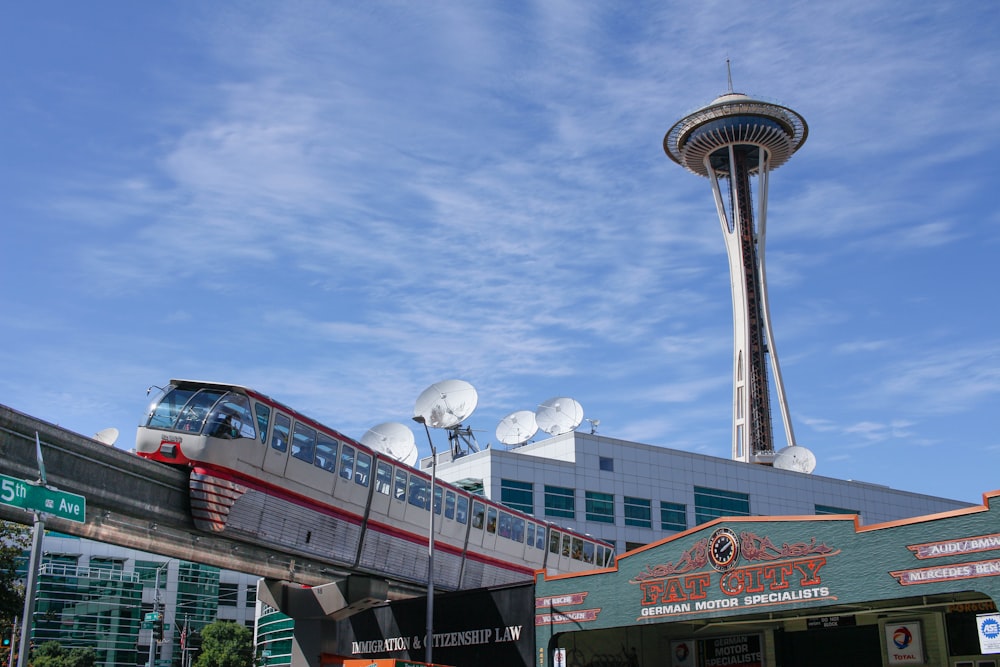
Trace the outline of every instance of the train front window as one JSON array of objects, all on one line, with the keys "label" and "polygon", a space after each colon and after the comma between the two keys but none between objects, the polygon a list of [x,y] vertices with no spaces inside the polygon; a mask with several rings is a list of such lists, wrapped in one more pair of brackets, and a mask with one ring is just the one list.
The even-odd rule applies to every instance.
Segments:
[{"label": "train front window", "polygon": [[194,432],[201,432],[213,406],[226,392],[210,390],[200,390],[191,398],[180,413],[174,427],[178,430]]},{"label": "train front window", "polygon": [[239,438],[246,438],[255,439],[257,435],[248,397],[238,393],[229,392],[224,395],[215,403],[208,421],[205,433],[210,436],[230,439]]},{"label": "train front window", "polygon": [[150,427],[173,428],[175,422],[179,413],[194,394],[196,390],[178,389],[169,384],[151,404],[146,425]]}]

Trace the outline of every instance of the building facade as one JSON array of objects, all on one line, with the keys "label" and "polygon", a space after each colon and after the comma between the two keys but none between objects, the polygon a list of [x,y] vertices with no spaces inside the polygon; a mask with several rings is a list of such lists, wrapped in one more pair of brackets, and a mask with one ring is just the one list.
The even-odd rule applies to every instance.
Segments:
[{"label": "building facade", "polygon": [[[183,667],[191,662],[199,629],[217,620],[233,621],[254,629],[257,577],[108,544],[48,532],[43,539],[43,554],[39,572],[31,644],[37,646],[48,641],[57,641],[65,648],[92,648],[99,654],[97,663],[105,667],[131,667],[148,664],[151,654],[155,665]],[[158,627],[151,619],[154,613],[159,613],[162,625]]]},{"label": "building facade", "polygon": [[[487,449],[455,458],[449,451],[438,455],[437,476],[542,519],[613,542],[620,554],[723,516],[794,516],[855,513],[862,524],[873,524],[967,507],[965,503],[862,482],[846,481],[611,438],[596,434],[570,432],[512,449]],[[430,458],[421,461],[422,469],[430,469]]]}]

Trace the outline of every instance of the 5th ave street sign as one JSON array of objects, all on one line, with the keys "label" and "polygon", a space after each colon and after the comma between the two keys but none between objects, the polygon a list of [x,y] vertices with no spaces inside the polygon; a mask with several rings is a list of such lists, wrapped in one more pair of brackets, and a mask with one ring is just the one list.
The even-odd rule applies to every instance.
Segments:
[{"label": "5th ave street sign", "polygon": [[84,496],[52,489],[42,485],[0,474],[0,503],[25,509],[39,511],[61,518],[85,523],[86,503]]}]

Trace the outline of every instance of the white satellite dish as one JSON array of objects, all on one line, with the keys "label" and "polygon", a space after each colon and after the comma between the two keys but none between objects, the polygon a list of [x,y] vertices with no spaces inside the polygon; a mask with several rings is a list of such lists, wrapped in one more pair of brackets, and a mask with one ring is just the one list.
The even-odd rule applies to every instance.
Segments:
[{"label": "white satellite dish", "polygon": [[414,413],[414,418],[422,418],[425,424],[433,428],[449,429],[459,426],[461,422],[472,414],[478,404],[478,395],[474,387],[468,382],[456,379],[452,379],[433,384],[421,393],[415,404]]},{"label": "white satellite dish", "polygon": [[496,438],[504,445],[516,446],[524,443],[536,433],[538,429],[535,413],[528,410],[520,410],[509,414],[502,419],[496,428]]},{"label": "white satellite dish", "polygon": [[407,465],[412,466],[417,462],[418,452],[413,433],[409,427],[404,424],[396,422],[388,422],[371,427],[362,437],[360,442],[373,450],[393,458]]},{"label": "white satellite dish", "polygon": [[784,448],[778,451],[775,456],[772,464],[774,468],[799,472],[809,474],[814,471],[816,464],[816,458],[812,451],[807,448],[802,446],[792,445]]},{"label": "white satellite dish", "polygon": [[119,436],[119,430],[113,427],[109,427],[101,430],[94,435],[93,439],[110,446],[113,446],[116,442]]},{"label": "white satellite dish", "polygon": [[583,420],[583,408],[577,400],[567,397],[556,397],[547,400],[539,405],[536,411],[536,420],[539,428],[551,435],[558,435],[575,430]]}]

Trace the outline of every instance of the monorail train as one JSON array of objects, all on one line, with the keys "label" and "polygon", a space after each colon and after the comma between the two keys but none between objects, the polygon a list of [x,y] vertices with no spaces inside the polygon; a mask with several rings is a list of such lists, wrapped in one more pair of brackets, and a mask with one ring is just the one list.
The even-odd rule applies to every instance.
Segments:
[{"label": "monorail train", "polygon": [[[174,379],[151,404],[144,423],[137,429],[136,452],[139,456],[170,464],[189,466],[191,513],[196,527],[345,567],[416,583],[426,582],[431,476],[326,427],[250,388],[229,384]],[[605,567],[613,563],[613,545],[532,517],[438,480],[434,487],[435,585],[447,590],[477,588],[529,580],[538,569],[561,573]]]}]

